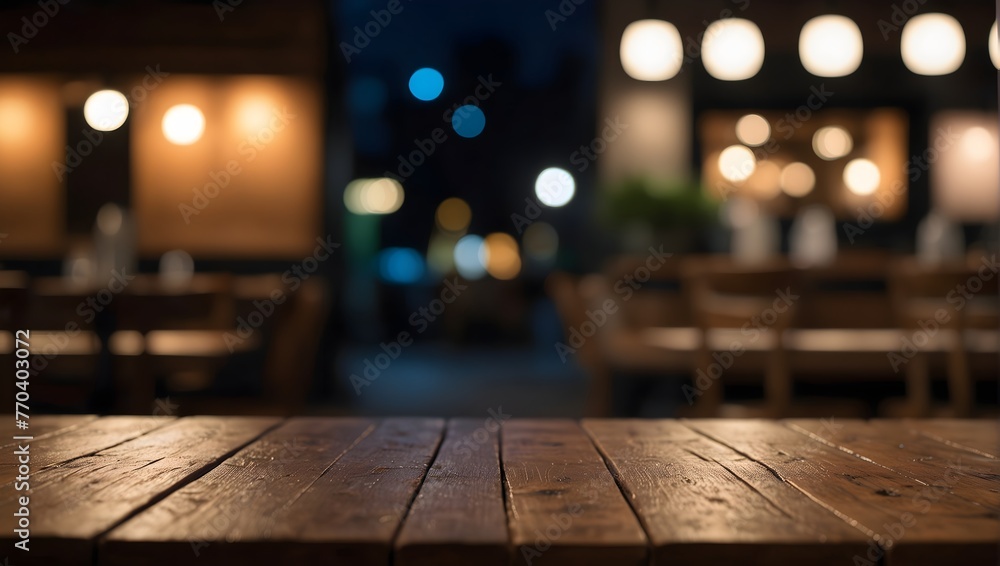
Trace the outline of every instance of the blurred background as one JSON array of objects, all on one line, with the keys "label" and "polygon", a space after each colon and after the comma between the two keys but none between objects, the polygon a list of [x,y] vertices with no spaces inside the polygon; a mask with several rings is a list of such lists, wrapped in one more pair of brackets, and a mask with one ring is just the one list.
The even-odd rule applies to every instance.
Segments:
[{"label": "blurred background", "polygon": [[7,0],[0,9],[7,44],[0,49],[0,357],[5,411],[26,388],[33,412],[171,414],[221,413],[516,416],[978,416],[998,413],[997,220],[1000,209],[997,85],[1000,58],[995,5],[987,1],[591,0],[436,2],[335,0],[243,1]]}]

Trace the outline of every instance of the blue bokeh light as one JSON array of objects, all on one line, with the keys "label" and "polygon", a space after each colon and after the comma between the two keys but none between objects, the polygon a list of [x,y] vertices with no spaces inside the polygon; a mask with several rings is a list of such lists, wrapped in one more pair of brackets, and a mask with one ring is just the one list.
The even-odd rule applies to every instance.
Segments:
[{"label": "blue bokeh light", "polygon": [[459,136],[467,138],[473,138],[477,136],[484,130],[486,121],[485,116],[481,109],[474,105],[464,105],[455,110],[451,120],[453,128]]},{"label": "blue bokeh light", "polygon": [[388,282],[402,284],[410,284],[418,282],[424,277],[425,267],[423,257],[417,250],[410,248],[386,248],[379,254],[379,268],[380,276]]},{"label": "blue bokeh light", "polygon": [[470,280],[475,280],[481,278],[486,272],[484,259],[485,251],[485,247],[483,238],[477,235],[470,234],[463,237],[458,241],[454,249],[454,260],[456,269],[463,278]]},{"label": "blue bokeh light", "polygon": [[423,101],[428,101],[436,99],[442,92],[444,87],[444,79],[440,72],[432,68],[420,68],[411,75],[409,82],[409,89],[416,98]]}]

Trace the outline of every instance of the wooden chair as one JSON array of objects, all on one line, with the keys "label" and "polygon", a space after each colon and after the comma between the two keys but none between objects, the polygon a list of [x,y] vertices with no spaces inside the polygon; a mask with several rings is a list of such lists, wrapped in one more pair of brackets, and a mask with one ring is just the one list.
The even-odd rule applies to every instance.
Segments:
[{"label": "wooden chair", "polygon": [[[777,260],[767,265],[746,267],[731,263],[728,258],[715,257],[689,260],[683,267],[686,285],[688,290],[696,324],[702,335],[694,374],[695,386],[701,393],[695,405],[695,416],[721,416],[750,415],[776,417],[787,415],[792,399],[792,384],[784,336],[793,323],[798,304],[794,297],[783,297],[787,289],[793,296],[800,292],[799,273],[783,262]],[[757,352],[764,354],[764,405],[758,409],[724,406],[724,385],[729,369],[723,367],[716,354],[722,351],[733,357],[732,365],[742,364],[744,356]],[[722,374],[715,384],[711,381],[713,374]]]},{"label": "wooden chair", "polygon": [[[602,284],[599,280],[592,280],[584,285],[579,278],[564,272],[557,272],[550,273],[545,282],[546,291],[554,303],[564,328],[567,342],[574,328],[578,331],[587,320],[586,313],[590,297],[585,294],[585,288],[589,287],[591,292]],[[575,351],[575,359],[588,375],[589,381],[585,413],[589,417],[610,417],[612,403],[611,372],[604,359],[596,336],[591,336]]]},{"label": "wooden chair", "polygon": [[139,275],[115,301],[116,332],[111,337],[110,348],[114,357],[119,411],[126,413],[148,413],[154,404],[157,377],[166,378],[168,388],[183,390],[207,387],[232,353],[226,341],[226,332],[234,333],[237,325],[232,301],[231,278],[228,274],[196,274],[189,283],[179,287],[165,283],[156,275]]},{"label": "wooden chair", "polygon": [[[980,275],[978,267],[959,263],[935,266],[922,266],[912,257],[893,262],[889,271],[891,303],[900,329],[913,347],[902,348],[894,354],[896,362],[905,367],[906,397],[903,403],[891,400],[885,404],[884,411],[891,416],[924,417],[933,414],[932,386],[929,362],[930,354],[939,353],[946,355],[946,375],[948,387],[949,404],[943,416],[966,417],[972,414],[974,402],[974,385],[969,366],[970,346],[978,352],[991,356],[995,365],[998,316],[998,274],[988,272],[985,277]],[[987,336],[985,347],[975,344],[977,330]]]}]

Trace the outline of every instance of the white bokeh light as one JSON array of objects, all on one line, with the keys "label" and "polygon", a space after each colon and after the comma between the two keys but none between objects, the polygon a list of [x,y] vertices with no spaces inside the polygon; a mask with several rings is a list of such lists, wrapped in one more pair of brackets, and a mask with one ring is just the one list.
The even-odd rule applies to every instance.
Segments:
[{"label": "white bokeh light", "polygon": [[844,170],[843,177],[844,183],[851,192],[858,195],[869,195],[875,192],[881,181],[881,174],[876,164],[867,159],[856,159],[849,162]]},{"label": "white bokeh light", "polygon": [[180,104],[172,107],[164,114],[162,125],[163,132],[168,141],[177,145],[189,145],[195,143],[202,136],[205,126],[205,118],[201,111],[195,106],[188,104]]},{"label": "white bokeh light", "polygon": [[749,79],[758,73],[763,63],[765,48],[762,34],[756,24],[748,20],[736,18],[730,18],[715,21],[707,27],[702,42],[702,58],[704,66],[710,75],[719,80],[735,81]]},{"label": "white bokeh light", "polygon": [[679,72],[683,62],[683,46],[679,32],[673,24],[661,20],[647,19],[633,22],[626,27],[622,35],[620,46],[620,56],[623,69],[632,78],[645,81],[660,81],[672,78]]},{"label": "white bokeh light", "polygon": [[989,36],[989,51],[990,57],[995,68],[1000,69],[1000,39],[998,39],[998,23],[995,21],[991,29]]},{"label": "white bokeh light", "polygon": [[552,207],[561,207],[571,201],[575,193],[575,181],[572,175],[566,170],[556,167],[551,167],[542,171],[535,180],[535,194],[542,204]]},{"label": "white bokeh light", "polygon": [[746,147],[741,145],[732,145],[723,150],[719,157],[719,170],[724,178],[733,182],[738,182],[743,181],[752,175],[756,167],[756,159],[752,151]]},{"label": "white bokeh light", "polygon": [[908,69],[917,74],[930,76],[951,74],[960,67],[965,57],[966,43],[963,28],[954,17],[941,13],[930,13],[914,16],[904,25],[901,35],[901,55],[904,63]]},{"label": "white bokeh light", "polygon": [[804,68],[812,74],[821,77],[839,77],[851,74],[859,67],[863,57],[863,40],[860,30],[854,21],[844,16],[836,15],[824,15],[809,20],[802,28],[799,39],[799,55]]},{"label": "white bokeh light", "polygon": [[113,131],[122,126],[128,117],[129,105],[127,98],[120,92],[113,90],[102,90],[94,93],[87,98],[83,109],[85,120],[90,127],[99,131]]},{"label": "white bokeh light", "polygon": [[980,126],[975,126],[966,130],[963,134],[960,143],[962,151],[968,162],[976,163],[988,161],[997,151],[997,144],[992,135],[988,130]]}]

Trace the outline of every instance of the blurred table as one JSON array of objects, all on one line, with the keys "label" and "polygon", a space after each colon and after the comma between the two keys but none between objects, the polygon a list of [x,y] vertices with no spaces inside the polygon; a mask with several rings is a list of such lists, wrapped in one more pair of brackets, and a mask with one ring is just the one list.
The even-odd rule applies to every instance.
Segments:
[{"label": "blurred table", "polygon": [[[504,565],[791,564],[996,565],[1000,540],[1000,436],[996,422],[952,420],[907,421],[759,420],[512,420],[500,410],[483,419],[358,418],[144,417],[34,417],[26,434],[35,434],[31,446],[30,553],[9,550],[13,563],[112,566],[198,564],[209,566],[255,564]],[[8,487],[17,475],[14,441],[7,441],[0,459]],[[0,512],[10,518],[20,505],[10,496]],[[9,436],[18,433],[10,416],[2,426]],[[11,549],[16,536],[6,528],[3,542]]]}]

